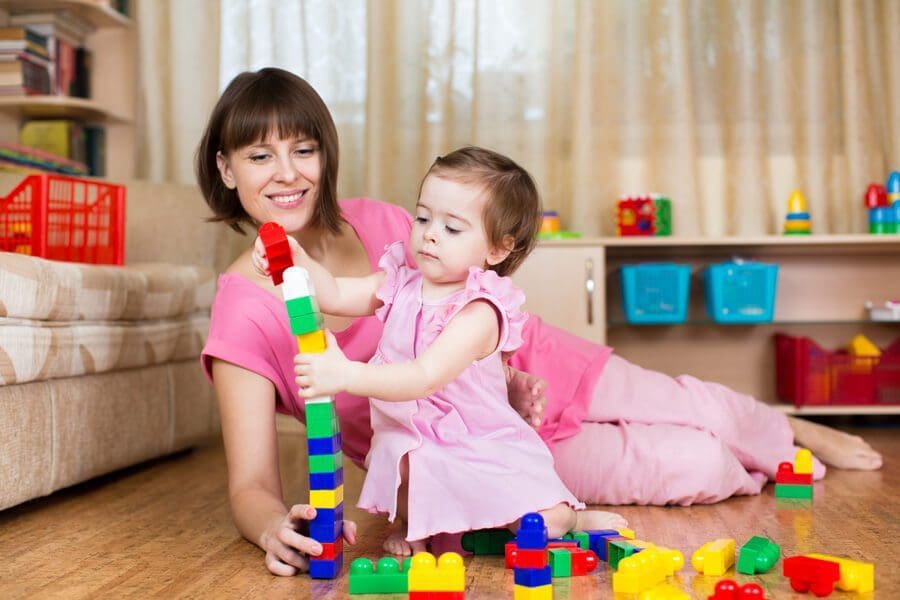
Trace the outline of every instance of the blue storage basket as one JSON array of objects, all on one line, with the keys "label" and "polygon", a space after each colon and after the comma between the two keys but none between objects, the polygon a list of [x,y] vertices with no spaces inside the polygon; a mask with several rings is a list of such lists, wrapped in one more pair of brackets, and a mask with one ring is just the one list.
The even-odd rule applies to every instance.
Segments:
[{"label": "blue storage basket", "polygon": [[669,263],[648,263],[646,264],[622,266],[620,272],[624,311],[628,322],[638,324],[665,324],[682,323],[686,320],[690,282],[691,266]]},{"label": "blue storage basket", "polygon": [[778,269],[778,265],[754,262],[728,261],[723,263],[711,265],[704,271],[706,310],[711,319],[719,323],[767,323],[773,320]]}]

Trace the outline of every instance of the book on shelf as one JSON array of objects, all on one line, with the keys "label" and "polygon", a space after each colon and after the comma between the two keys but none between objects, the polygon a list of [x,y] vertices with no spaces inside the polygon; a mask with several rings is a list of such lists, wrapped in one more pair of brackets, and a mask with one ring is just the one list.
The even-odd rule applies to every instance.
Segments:
[{"label": "book on shelf", "polygon": [[52,81],[50,62],[25,51],[14,52],[6,51],[0,51],[0,96],[50,94],[52,90]]},{"label": "book on shelf", "polygon": [[48,60],[50,59],[48,47],[47,37],[26,26],[8,26],[6,27],[0,27],[0,51],[26,51]]},{"label": "book on shelf", "polygon": [[88,167],[84,164],[37,149],[6,142],[0,142],[0,170],[20,172],[49,172],[80,176],[88,174]]},{"label": "book on shelf", "polygon": [[19,144],[24,147],[29,147],[86,165],[88,174],[102,177],[105,173],[105,130],[100,126],[84,124],[66,119],[34,119],[22,124],[19,135]]},{"label": "book on shelf", "polygon": [[74,15],[66,12],[60,13],[25,13],[11,15],[10,22],[14,25],[26,26],[30,29],[46,37],[51,64],[50,68],[52,93],[62,95],[72,95],[73,89],[77,90],[79,86],[75,81],[76,75],[76,50],[84,45],[85,38],[91,31],[90,24]]}]

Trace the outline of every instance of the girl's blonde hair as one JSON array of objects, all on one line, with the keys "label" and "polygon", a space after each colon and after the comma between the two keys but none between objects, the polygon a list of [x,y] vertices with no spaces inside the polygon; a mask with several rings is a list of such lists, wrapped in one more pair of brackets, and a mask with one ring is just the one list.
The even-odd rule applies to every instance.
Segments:
[{"label": "girl's blonde hair", "polygon": [[425,178],[432,175],[466,184],[473,184],[481,187],[488,196],[483,213],[485,232],[489,242],[495,248],[505,248],[504,240],[510,235],[513,240],[513,248],[504,261],[489,267],[502,276],[511,275],[534,248],[541,218],[541,201],[535,184],[529,173],[511,159],[494,151],[479,147],[467,146],[437,158],[426,173]]}]

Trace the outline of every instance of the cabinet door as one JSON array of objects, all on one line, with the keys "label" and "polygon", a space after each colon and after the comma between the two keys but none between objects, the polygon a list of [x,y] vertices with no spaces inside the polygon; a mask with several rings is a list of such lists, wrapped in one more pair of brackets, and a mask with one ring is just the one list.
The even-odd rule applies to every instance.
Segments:
[{"label": "cabinet door", "polygon": [[523,289],[526,296],[525,306],[528,311],[537,315],[547,322],[593,342],[605,343],[605,332],[604,247],[597,245],[566,245],[541,245],[534,251],[512,277],[516,284]]}]

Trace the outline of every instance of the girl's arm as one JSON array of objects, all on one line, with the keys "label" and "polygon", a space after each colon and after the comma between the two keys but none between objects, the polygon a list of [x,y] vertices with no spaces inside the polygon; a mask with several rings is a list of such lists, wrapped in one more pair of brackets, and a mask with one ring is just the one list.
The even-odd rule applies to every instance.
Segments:
[{"label": "girl's arm", "polygon": [[499,342],[499,326],[497,313],[491,304],[485,301],[475,301],[468,304],[455,315],[429,348],[413,361],[399,364],[375,365],[350,361],[343,356],[329,332],[327,352],[320,354],[299,354],[295,359],[296,380],[302,397],[323,396],[345,391],[358,396],[368,396],[387,401],[407,401],[426,397],[441,389],[458,376],[474,361],[483,358],[493,352]]},{"label": "girl's arm", "polygon": [[[372,315],[382,304],[375,294],[386,276],[382,270],[363,277],[334,277],[326,268],[310,257],[295,239],[288,235],[288,242],[291,248],[293,261],[296,266],[302,267],[309,272],[311,281],[315,289],[317,301],[322,312],[333,315],[355,317]],[[253,265],[261,274],[268,276],[269,269],[262,238],[256,237],[252,259]]]},{"label": "girl's arm", "polygon": [[[319,555],[323,549],[319,543],[297,532],[304,522],[314,517],[315,510],[307,505],[295,505],[288,509],[283,501],[278,459],[275,420],[275,389],[271,382],[259,375],[230,363],[214,359],[212,367],[213,379],[218,402],[226,455],[229,495],[234,522],[242,535],[265,551],[265,564],[273,574],[288,576],[308,569],[307,554]],[[352,544],[355,540],[355,525],[351,522],[345,522],[346,537]]]}]

